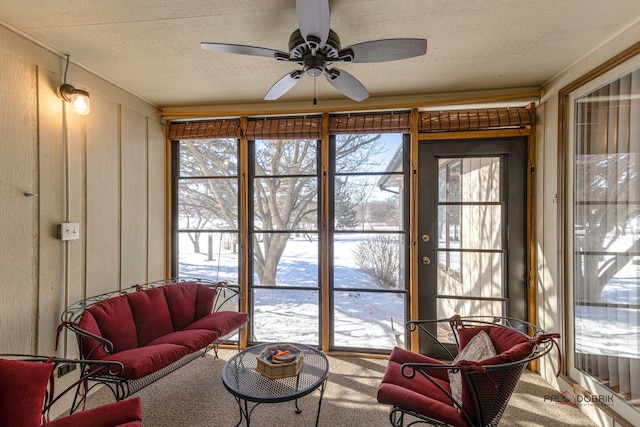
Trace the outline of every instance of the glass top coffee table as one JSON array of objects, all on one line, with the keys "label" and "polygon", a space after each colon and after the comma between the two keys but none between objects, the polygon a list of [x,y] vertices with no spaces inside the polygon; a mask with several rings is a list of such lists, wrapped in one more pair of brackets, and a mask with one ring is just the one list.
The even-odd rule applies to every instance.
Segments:
[{"label": "glass top coffee table", "polygon": [[[277,345],[273,343],[266,343],[253,346],[236,354],[227,361],[222,370],[222,378],[224,386],[235,398],[238,403],[240,415],[240,420],[236,426],[241,426],[242,419],[246,419],[246,427],[250,426],[251,413],[260,403],[275,403],[295,400],[295,413],[301,412],[297,402],[298,399],[320,388],[320,394],[316,419],[317,426],[329,368],[328,358],[320,351],[307,345],[292,343],[280,343],[294,346],[298,348],[303,356],[303,363],[297,375],[285,378],[270,379],[256,370],[258,364],[257,358],[265,348]],[[247,402],[253,402],[252,406]]]}]

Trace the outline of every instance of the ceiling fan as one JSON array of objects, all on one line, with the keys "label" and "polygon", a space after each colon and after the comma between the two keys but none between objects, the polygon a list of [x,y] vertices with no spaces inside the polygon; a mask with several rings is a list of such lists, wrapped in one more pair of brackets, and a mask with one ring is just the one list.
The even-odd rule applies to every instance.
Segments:
[{"label": "ceiling fan", "polygon": [[339,37],[330,27],[330,15],[329,0],[296,0],[296,11],[299,28],[292,33],[289,42],[289,53],[266,48],[232,44],[201,42],[201,49],[223,52],[275,58],[282,61],[294,62],[303,67],[287,74],[275,83],[265,95],[264,100],[276,100],[296,85],[305,74],[315,78],[323,75],[330,84],[346,96],[358,102],[367,98],[369,93],[359,80],[345,71],[337,68],[328,68],[336,62],[371,63],[393,61],[424,55],[427,48],[427,39],[405,38],[383,39],[364,42],[341,48]]}]

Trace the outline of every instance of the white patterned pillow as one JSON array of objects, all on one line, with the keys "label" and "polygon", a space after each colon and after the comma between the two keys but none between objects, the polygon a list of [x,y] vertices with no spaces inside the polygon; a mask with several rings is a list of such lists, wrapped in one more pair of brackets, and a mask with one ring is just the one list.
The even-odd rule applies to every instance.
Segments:
[{"label": "white patterned pillow", "polygon": [[[479,331],[469,342],[455,358],[453,362],[454,366],[459,361],[464,360],[478,362],[491,357],[496,356],[496,351],[490,338],[485,331]],[[462,406],[462,379],[460,371],[454,373],[450,371],[449,374],[449,378],[452,397]]]}]

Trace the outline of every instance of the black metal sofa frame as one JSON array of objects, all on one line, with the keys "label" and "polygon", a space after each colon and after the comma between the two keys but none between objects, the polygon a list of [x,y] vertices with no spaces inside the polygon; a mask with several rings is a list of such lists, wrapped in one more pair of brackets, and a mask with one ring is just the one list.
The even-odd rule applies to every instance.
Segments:
[{"label": "black metal sofa frame", "polygon": [[[71,411],[75,411],[84,402],[88,392],[96,386],[103,385],[109,387],[117,401],[125,399],[138,391],[199,357],[204,356],[209,350],[214,350],[216,358],[218,347],[222,344],[231,344],[230,340],[244,328],[248,320],[247,314],[237,312],[239,301],[245,298],[238,286],[223,282],[217,282],[196,278],[173,278],[142,284],[137,284],[128,288],[85,298],[70,305],[63,311],[57,335],[65,328],[74,333],[78,344],[82,382],[78,384]],[[81,327],[83,313],[111,299],[167,286],[176,286],[193,282],[216,292],[211,313],[220,314],[232,319],[226,323],[213,340],[201,348],[194,349],[179,359],[144,376],[132,378],[124,375],[125,365],[117,360],[117,353],[110,355],[114,350],[114,343],[102,336]],[[97,356],[105,353],[110,357],[108,362]],[[94,366],[101,363],[102,368],[98,369]],[[235,342],[239,351],[239,339]]]}]

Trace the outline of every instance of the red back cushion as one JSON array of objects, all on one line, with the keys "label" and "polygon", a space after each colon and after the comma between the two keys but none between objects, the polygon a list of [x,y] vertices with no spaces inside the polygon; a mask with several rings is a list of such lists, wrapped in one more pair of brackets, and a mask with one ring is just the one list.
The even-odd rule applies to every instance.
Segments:
[{"label": "red back cushion", "polygon": [[[512,329],[498,325],[494,326],[485,325],[487,326],[469,327],[461,328],[458,332],[460,347],[462,350],[476,334],[483,330],[489,335],[497,354],[496,356],[485,359],[479,362],[482,365],[488,366],[518,361],[523,359],[529,355],[534,345],[532,339]],[[467,389],[467,384],[463,381],[462,394],[462,401],[464,410],[473,418],[474,414],[473,406],[470,397],[470,393]],[[493,380],[498,384],[501,380]]]},{"label": "red back cushion", "polygon": [[192,282],[185,282],[168,285],[161,287],[164,291],[174,330],[178,331],[192,323],[196,318],[196,304],[198,289],[197,285]]},{"label": "red back cushion", "polygon": [[113,352],[115,353],[137,347],[138,343],[137,333],[132,312],[126,295],[122,295],[104,300],[88,309],[93,316],[103,337],[111,341],[114,346]]},{"label": "red back cushion", "polygon": [[207,286],[201,284],[197,284],[197,288],[198,290],[197,294],[196,307],[195,320],[199,319],[211,313],[213,309],[213,305],[217,294],[216,290]]},{"label": "red back cushion", "polygon": [[143,346],[155,339],[163,335],[173,332],[173,327],[169,310],[163,289],[160,287],[155,288],[128,294],[128,298],[132,314],[137,330],[137,338],[139,346]]},{"label": "red back cushion", "polygon": [[[91,338],[85,337],[81,337],[83,357],[89,359],[102,359],[107,355],[101,343]],[[89,310],[84,310],[79,321],[80,327],[86,331],[98,336],[102,336],[100,329],[94,317]]]},{"label": "red back cushion", "polygon": [[483,329],[489,336],[493,344],[497,354],[502,353],[511,349],[517,345],[523,343],[532,343],[530,338],[512,329],[500,326],[490,326],[469,327],[461,328],[458,332],[460,344],[460,349],[463,349],[474,336]]},{"label": "red back cushion", "polygon": [[28,427],[41,427],[42,413],[45,393],[53,368],[52,363],[29,362],[0,359],[0,418],[2,425]]}]

